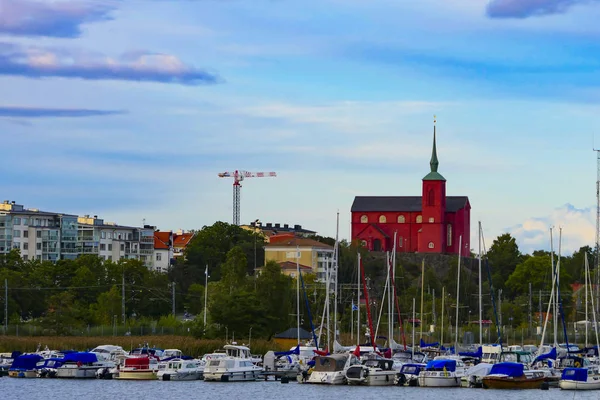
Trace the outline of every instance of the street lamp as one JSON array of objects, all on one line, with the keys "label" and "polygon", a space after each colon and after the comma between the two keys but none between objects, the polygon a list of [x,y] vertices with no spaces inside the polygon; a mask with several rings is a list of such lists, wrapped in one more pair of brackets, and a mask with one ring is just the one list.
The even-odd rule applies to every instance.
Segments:
[{"label": "street lamp", "polygon": [[251,337],[252,327],[250,327],[249,332],[249,340],[248,347],[250,347],[251,341]]},{"label": "street lamp", "polygon": [[256,246],[257,238],[257,230],[259,226],[260,222],[257,218],[254,222],[254,269],[256,273],[257,263],[257,250]]}]

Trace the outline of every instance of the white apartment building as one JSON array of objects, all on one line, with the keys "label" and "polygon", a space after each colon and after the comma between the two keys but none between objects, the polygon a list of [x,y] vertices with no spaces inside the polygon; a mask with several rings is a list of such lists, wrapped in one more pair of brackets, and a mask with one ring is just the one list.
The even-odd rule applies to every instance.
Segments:
[{"label": "white apartment building", "polygon": [[88,215],[81,217],[75,215],[47,212],[36,209],[27,209],[14,202],[5,201],[0,204],[0,254],[5,254],[14,249],[19,249],[24,260],[42,260],[55,261],[63,259],[74,259],[83,254],[94,254],[105,260],[117,261],[123,258],[142,260],[148,268],[153,269],[154,263],[154,227],[147,225],[140,227],[121,226],[111,222],[106,222],[96,216],[91,217]]}]

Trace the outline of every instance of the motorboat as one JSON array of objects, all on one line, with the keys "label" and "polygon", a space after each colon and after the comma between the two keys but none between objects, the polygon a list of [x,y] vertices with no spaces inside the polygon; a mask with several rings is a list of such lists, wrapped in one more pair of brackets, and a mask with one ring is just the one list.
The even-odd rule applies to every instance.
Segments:
[{"label": "motorboat", "polygon": [[559,383],[559,387],[564,390],[595,390],[600,389],[600,375],[597,370],[590,368],[565,368],[562,373]]},{"label": "motorboat", "polygon": [[348,384],[352,385],[383,386],[394,385],[395,383],[397,371],[393,367],[393,360],[384,358],[373,358],[369,359],[364,359],[361,364],[349,366],[344,373]]},{"label": "motorboat", "polygon": [[337,385],[346,384],[347,380],[345,374],[346,369],[351,365],[357,362],[357,358],[348,352],[344,354],[336,354],[324,356],[317,356],[314,360],[314,366],[311,373],[305,381],[305,383],[316,384],[326,384]]},{"label": "motorboat", "polygon": [[459,387],[461,383],[461,379],[464,374],[464,365],[462,361],[459,357],[446,357],[442,356],[428,362],[424,370],[420,372],[418,379],[419,386],[424,387]]},{"label": "motorboat", "polygon": [[164,381],[184,381],[199,380],[202,378],[204,369],[200,364],[198,360],[185,360],[176,358],[168,361],[166,367],[158,371],[157,378]]},{"label": "motorboat", "polygon": [[396,384],[402,386],[418,386],[418,377],[421,371],[426,368],[426,363],[407,363],[402,365],[396,377]]},{"label": "motorboat", "polygon": [[483,388],[490,389],[540,389],[546,380],[543,372],[538,370],[526,370],[523,364],[511,362],[502,362],[493,365],[489,374],[481,379]]},{"label": "motorboat", "polygon": [[54,357],[52,358],[43,359],[36,364],[36,371],[37,377],[42,378],[56,378],[57,370],[63,363],[63,358],[56,358]]},{"label": "motorboat", "polygon": [[43,359],[39,354],[24,354],[17,357],[13,362],[9,370],[8,377],[27,378],[33,378],[37,377],[37,373],[36,369],[37,363]]},{"label": "motorboat", "polygon": [[252,361],[257,359],[250,353],[250,349],[246,346],[242,346],[235,344],[225,345],[224,349],[226,353],[225,357],[210,360],[204,368],[204,381],[211,381],[231,382],[236,381],[254,381],[260,377],[263,369]]},{"label": "motorboat", "polygon": [[118,362],[119,358],[125,358],[128,354],[121,346],[111,345],[100,345],[91,350],[90,353],[94,353],[99,361],[109,361]]},{"label": "motorboat", "polygon": [[145,356],[133,356],[125,359],[124,362],[124,366],[119,368],[118,379],[123,380],[153,380],[157,379],[157,363],[151,364],[150,358]]},{"label": "motorboat", "polygon": [[114,363],[108,364],[110,362],[103,363],[99,363],[95,353],[87,352],[78,352],[74,353],[66,353],[61,362],[62,365],[56,368],[56,378],[66,378],[89,379],[95,378],[97,370],[108,365],[114,366]]},{"label": "motorboat", "polygon": [[461,387],[478,388],[482,388],[482,378],[490,374],[493,364],[484,363],[483,362],[472,366],[467,369],[465,373],[461,379]]}]

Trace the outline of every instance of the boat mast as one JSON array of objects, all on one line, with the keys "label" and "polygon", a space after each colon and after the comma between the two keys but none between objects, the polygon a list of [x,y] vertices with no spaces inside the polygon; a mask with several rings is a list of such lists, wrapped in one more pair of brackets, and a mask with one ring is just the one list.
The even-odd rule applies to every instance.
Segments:
[{"label": "boat mast", "polygon": [[479,274],[479,343],[481,347],[483,344],[483,332],[482,325],[483,327],[482,320],[483,313],[482,298],[482,263],[481,240],[481,236],[482,230],[481,223],[479,220],[478,225],[478,231],[479,253],[479,258],[478,263],[479,271],[478,276]]},{"label": "boat mast", "polygon": [[333,333],[334,341],[337,341],[338,336],[337,321],[338,286],[339,258],[339,211],[337,212],[336,227],[336,239],[334,251],[334,275],[335,273],[334,282],[334,331]]},{"label": "boat mast", "polygon": [[392,328],[391,331],[391,337],[393,341],[394,317],[394,304],[397,299],[396,295],[395,278],[396,254],[397,234],[396,230],[394,233],[394,244],[392,248],[392,259],[390,268],[392,268],[391,277],[391,295],[393,295],[393,299],[391,301],[391,310],[390,319]]},{"label": "boat mast", "polygon": [[296,255],[296,266],[297,270],[296,274],[297,288],[297,344],[300,344],[300,273],[299,262],[300,254],[299,247],[297,244]]},{"label": "boat mast", "polygon": [[588,271],[589,265],[588,267],[587,251],[585,254],[584,266],[585,270],[584,272],[585,280],[585,346],[587,349],[588,345],[588,279],[589,281]]},{"label": "boat mast", "polygon": [[441,315],[441,331],[440,342],[440,346],[443,346],[444,326],[444,321],[445,317],[444,313],[445,297],[445,287],[443,287],[442,290],[442,296]]},{"label": "boat mast", "polygon": [[422,340],[423,332],[423,324],[424,320],[423,316],[424,290],[424,273],[425,263],[423,258],[422,261],[422,271],[421,276],[422,274],[421,285],[421,294],[420,315],[420,340]]},{"label": "boat mast", "polygon": [[[600,349],[600,344],[598,332],[598,327],[596,319],[596,311],[594,303],[594,298],[593,293],[592,291],[591,300],[592,311],[594,323],[594,330],[595,332],[597,349]],[[587,258],[587,253],[586,256],[586,263],[588,274],[589,284],[591,288],[592,286],[592,279],[589,273],[589,264]]]},{"label": "boat mast", "polygon": [[[558,341],[557,337],[558,333],[558,303],[556,300],[556,295],[554,289],[551,294],[551,300],[553,304],[553,327],[554,343],[554,347],[558,347]],[[554,282],[556,282],[556,287],[558,287],[558,277],[556,273],[556,268],[554,262],[554,252],[553,243],[552,228],[550,229],[551,251],[551,259],[552,277]]]},{"label": "boat mast", "polygon": [[414,361],[415,342],[415,315],[416,301],[414,297],[413,298],[413,305],[412,309],[413,313],[412,322],[412,344],[411,349],[412,347],[412,358]]},{"label": "boat mast", "polygon": [[458,337],[459,315],[459,299],[460,277],[460,272],[461,256],[460,252],[462,248],[462,234],[459,237],[459,246],[458,265],[457,282],[456,305],[456,310],[455,333],[455,353],[458,353]]},{"label": "boat mast", "polygon": [[358,300],[357,309],[357,346],[360,345],[360,331],[361,333],[360,326],[361,328],[360,321],[360,306],[361,300],[360,302],[361,296],[360,288],[361,270],[361,256],[359,252],[357,256],[358,261],[357,270],[357,302]]}]

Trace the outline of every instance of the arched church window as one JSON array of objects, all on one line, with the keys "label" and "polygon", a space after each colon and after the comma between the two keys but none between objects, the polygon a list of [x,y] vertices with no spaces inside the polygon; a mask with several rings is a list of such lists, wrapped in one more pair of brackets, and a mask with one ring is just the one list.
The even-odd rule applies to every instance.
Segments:
[{"label": "arched church window", "polygon": [[399,215],[397,218],[397,222],[400,223],[405,223],[405,219],[404,215]]},{"label": "arched church window", "polygon": [[403,238],[401,235],[398,240],[398,245],[399,247],[403,247]]},{"label": "arched church window", "polygon": [[416,217],[416,223],[422,223],[422,216],[420,215]]},{"label": "arched church window", "polygon": [[434,244],[433,242],[429,242],[428,247],[430,249],[434,249]]},{"label": "arched church window", "polygon": [[431,189],[428,191],[427,200],[427,205],[430,206],[434,206],[435,204],[435,194],[433,189]]},{"label": "arched church window", "polygon": [[366,240],[362,240],[361,243],[361,244],[363,247],[367,247],[367,242]]},{"label": "arched church window", "polygon": [[432,217],[430,217],[428,221],[430,223],[434,223],[435,221],[436,220]]},{"label": "arched church window", "polygon": [[360,222],[363,223],[368,223],[368,219],[367,215],[362,215],[360,219]]},{"label": "arched church window", "polygon": [[452,246],[452,226],[453,225],[449,224],[447,226],[447,246]]},{"label": "arched church window", "polygon": [[387,221],[386,217],[384,215],[380,215],[379,218],[379,223],[386,223]]}]

